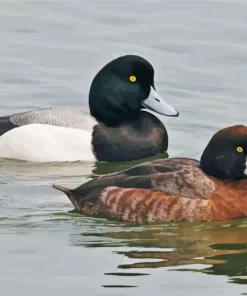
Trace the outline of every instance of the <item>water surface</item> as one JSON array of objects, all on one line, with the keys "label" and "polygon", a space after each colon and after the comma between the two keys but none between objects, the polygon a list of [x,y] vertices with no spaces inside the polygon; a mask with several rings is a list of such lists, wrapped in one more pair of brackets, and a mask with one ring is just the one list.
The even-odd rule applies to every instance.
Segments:
[{"label": "water surface", "polygon": [[[180,111],[180,118],[166,118],[170,140],[169,155],[199,158],[203,149],[214,132],[223,127],[234,124],[246,124],[247,96],[247,6],[245,1],[92,1],[13,1],[1,0],[0,5],[0,86],[1,103],[0,115],[48,106],[87,106],[87,96],[91,81],[98,70],[108,61],[120,55],[129,53],[142,55],[154,64],[157,90]],[[109,166],[82,163],[64,164],[32,164],[10,161],[0,161],[0,226],[1,242],[0,287],[1,295],[66,295],[73,293],[87,295],[173,295],[247,295],[246,276],[246,247],[247,239],[246,220],[217,223],[193,224],[181,224],[171,223],[154,226],[137,226],[78,216],[68,213],[73,209],[66,197],[52,189],[50,185],[56,183],[71,187],[75,187],[91,178],[93,172],[99,174],[125,168],[128,164]]]}]

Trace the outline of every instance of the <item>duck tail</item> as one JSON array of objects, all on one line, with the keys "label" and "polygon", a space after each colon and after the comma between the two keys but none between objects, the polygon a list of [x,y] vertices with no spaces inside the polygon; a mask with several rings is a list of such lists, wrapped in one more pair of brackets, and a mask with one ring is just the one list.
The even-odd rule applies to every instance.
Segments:
[{"label": "duck tail", "polygon": [[66,195],[71,194],[71,189],[58,185],[54,184],[52,184],[52,186],[53,188],[58,190],[61,191],[66,194]]},{"label": "duck tail", "polygon": [[72,190],[68,188],[58,185],[54,184],[52,184],[52,188],[56,189],[64,193],[70,200],[74,205],[74,199],[72,194]]}]

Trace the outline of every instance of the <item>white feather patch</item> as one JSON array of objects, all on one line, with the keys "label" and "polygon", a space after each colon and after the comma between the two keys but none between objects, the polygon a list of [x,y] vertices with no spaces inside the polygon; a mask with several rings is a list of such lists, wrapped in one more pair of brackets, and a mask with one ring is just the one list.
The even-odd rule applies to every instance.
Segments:
[{"label": "white feather patch", "polygon": [[5,158],[35,162],[53,162],[76,161],[95,161],[95,157],[92,152],[91,143],[91,132],[73,128],[61,127],[52,125],[40,124],[29,124],[11,130],[0,137],[0,158]]}]

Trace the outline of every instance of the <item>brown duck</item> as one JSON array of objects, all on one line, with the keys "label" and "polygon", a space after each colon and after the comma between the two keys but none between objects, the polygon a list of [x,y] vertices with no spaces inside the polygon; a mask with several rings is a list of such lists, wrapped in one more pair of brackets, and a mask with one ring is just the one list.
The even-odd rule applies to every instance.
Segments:
[{"label": "brown duck", "polygon": [[206,147],[199,161],[188,158],[175,158],[158,160],[144,163],[118,173],[111,174],[98,177],[73,190],[56,185],[52,187],[65,193],[77,210],[86,215],[113,218],[120,220],[141,223],[156,223],[168,221],[205,221],[234,219],[247,216],[247,179],[246,174],[247,136],[247,126],[235,125],[218,131],[212,138]]}]

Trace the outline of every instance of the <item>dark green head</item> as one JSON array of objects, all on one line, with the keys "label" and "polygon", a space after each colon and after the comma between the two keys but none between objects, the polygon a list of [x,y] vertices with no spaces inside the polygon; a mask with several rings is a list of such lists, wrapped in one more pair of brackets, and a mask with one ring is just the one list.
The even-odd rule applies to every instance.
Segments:
[{"label": "dark green head", "polygon": [[121,123],[135,120],[140,114],[142,108],[146,108],[166,116],[178,116],[178,112],[171,106],[164,101],[155,90],[154,75],[154,70],[151,64],[142,57],[134,55],[126,55],[113,60],[103,67],[96,75],[92,82],[89,95],[89,104],[91,115],[107,126],[115,126]]}]

